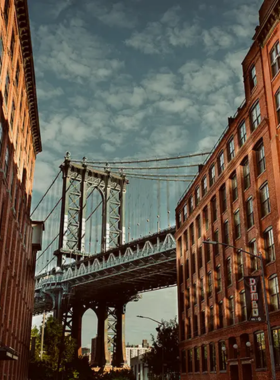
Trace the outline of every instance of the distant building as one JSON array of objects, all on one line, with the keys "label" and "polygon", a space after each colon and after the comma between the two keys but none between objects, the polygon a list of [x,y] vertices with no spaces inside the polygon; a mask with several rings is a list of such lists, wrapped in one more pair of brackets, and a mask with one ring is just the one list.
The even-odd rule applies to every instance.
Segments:
[{"label": "distant building", "polygon": [[37,223],[32,223],[30,219],[30,210],[32,193],[34,169],[36,156],[42,150],[39,123],[30,27],[27,0],[1,0],[0,6],[0,152],[0,275],[0,379],[26,380],[28,373],[28,362],[34,294],[34,272],[36,256],[36,250],[40,249],[41,237],[40,228],[33,236],[37,240],[36,245],[32,245],[32,229],[38,227]]},{"label": "distant building", "polygon": [[137,357],[140,355],[141,355],[150,350],[147,340],[143,340],[142,343],[142,345],[132,346],[127,346],[126,349],[126,354],[127,364],[130,368],[131,360],[132,358]]},{"label": "distant building", "polygon": [[136,380],[148,380],[148,376],[149,372],[148,371],[148,367],[144,364],[142,360],[143,360],[144,354],[141,354],[137,356],[132,358],[131,359],[130,366],[132,371],[133,371]]},{"label": "distant building", "polygon": [[[256,30],[253,43],[242,64],[245,90],[245,100],[233,117],[194,181],[180,201],[176,209],[177,273],[179,312],[181,371],[181,380],[205,379],[230,380],[272,379],[267,326],[265,322],[249,320],[248,305],[245,295],[244,276],[259,276],[261,272],[260,263],[257,259],[238,250],[242,248],[256,255],[263,254],[265,281],[272,328],[274,357],[277,370],[277,379],[280,379],[280,300],[279,287],[280,265],[279,217],[280,213],[280,140],[279,136],[280,112],[280,0],[265,0],[259,12],[260,23]],[[207,241],[222,242],[227,246],[203,243]]]}]

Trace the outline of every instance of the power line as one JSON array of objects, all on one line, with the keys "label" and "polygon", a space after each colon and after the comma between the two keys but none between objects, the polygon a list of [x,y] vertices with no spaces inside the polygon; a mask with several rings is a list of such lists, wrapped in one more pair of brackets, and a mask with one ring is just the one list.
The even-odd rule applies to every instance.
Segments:
[{"label": "power line", "polygon": [[[198,152],[196,153],[192,153],[184,155],[169,157],[160,158],[142,159],[138,160],[122,161],[86,161],[86,163],[93,164],[125,164],[136,163],[153,162],[166,161],[170,160],[174,160],[192,157],[208,155],[212,152]],[[79,163],[83,161],[81,160],[70,160],[73,162]]]}]

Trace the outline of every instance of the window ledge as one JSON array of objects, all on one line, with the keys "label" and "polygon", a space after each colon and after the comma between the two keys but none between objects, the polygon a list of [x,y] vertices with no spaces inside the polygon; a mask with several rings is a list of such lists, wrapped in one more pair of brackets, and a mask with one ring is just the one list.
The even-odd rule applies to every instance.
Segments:
[{"label": "window ledge", "polygon": [[244,275],[242,278],[238,279],[238,283],[242,282],[244,279]]},{"label": "window ledge", "polygon": [[249,228],[247,229],[247,233],[249,233],[255,226],[255,224],[253,225]]},{"label": "window ledge", "polygon": [[275,263],[277,261],[275,259],[271,261],[266,264],[266,267],[271,265]]},{"label": "window ledge", "polygon": [[235,239],[236,242],[238,240],[241,239],[241,235],[239,236],[236,238]]},{"label": "window ledge", "polygon": [[280,71],[280,69],[271,80],[271,83],[275,80],[278,75]]},{"label": "window ledge", "polygon": [[263,172],[258,175],[256,179],[258,180],[263,174],[264,173],[266,172],[266,168]]},{"label": "window ledge", "polygon": [[262,221],[268,216],[271,214],[271,210],[270,212],[266,214],[266,215],[261,218],[261,222]]}]

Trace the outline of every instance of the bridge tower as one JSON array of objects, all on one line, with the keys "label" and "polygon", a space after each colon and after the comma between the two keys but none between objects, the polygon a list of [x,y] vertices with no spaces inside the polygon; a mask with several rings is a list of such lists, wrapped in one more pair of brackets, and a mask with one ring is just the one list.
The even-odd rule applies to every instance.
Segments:
[{"label": "bridge tower", "polygon": [[[54,253],[57,257],[57,268],[63,268],[65,262],[78,262],[92,256],[92,252],[86,252],[85,244],[86,236],[86,221],[91,217],[86,214],[88,200],[94,191],[98,191],[101,196],[102,208],[101,249],[103,253],[111,249],[119,247],[125,243],[125,226],[124,222],[126,186],[128,182],[123,174],[118,175],[111,173],[108,168],[103,171],[94,169],[87,165],[86,159],[80,164],[72,162],[68,152],[61,167],[63,178],[59,244],[58,250]],[[101,293],[99,298],[90,300],[76,299],[73,291],[69,292],[62,287],[58,287],[52,295],[54,299],[54,315],[64,326],[65,331],[71,334],[76,339],[79,349],[81,345],[81,327],[82,317],[85,311],[90,308],[94,310],[98,318],[97,353],[95,364],[100,367],[113,365],[119,367],[126,364],[124,332],[126,303],[132,299],[124,295],[103,298]]]}]

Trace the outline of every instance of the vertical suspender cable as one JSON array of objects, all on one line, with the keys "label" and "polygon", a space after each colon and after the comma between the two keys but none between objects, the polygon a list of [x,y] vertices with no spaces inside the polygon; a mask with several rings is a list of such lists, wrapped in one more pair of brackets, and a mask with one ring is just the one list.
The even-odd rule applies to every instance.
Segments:
[{"label": "vertical suspender cable", "polygon": [[[89,229],[90,229],[89,234],[89,248],[88,252],[91,253],[92,245],[92,218],[93,220],[92,216],[90,219],[90,223],[88,224],[90,224]],[[91,195],[91,205],[90,210],[91,210],[90,212],[94,211],[93,210],[94,197],[95,195],[94,190]]]}]

